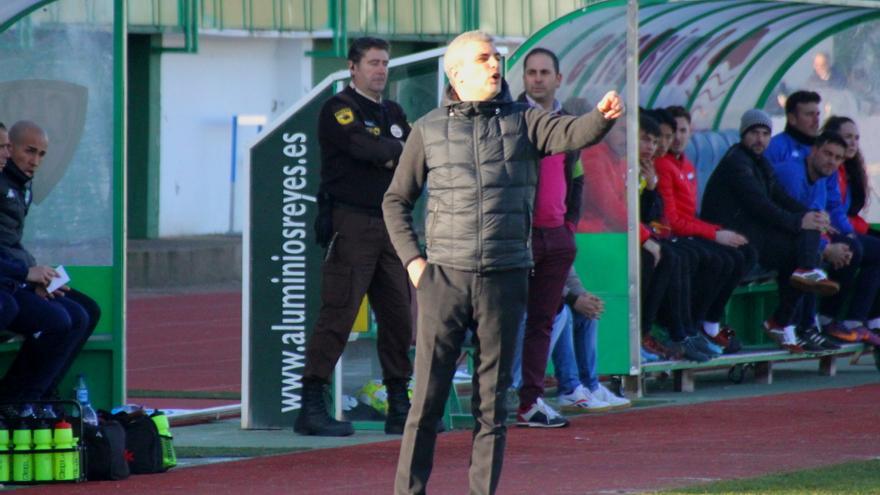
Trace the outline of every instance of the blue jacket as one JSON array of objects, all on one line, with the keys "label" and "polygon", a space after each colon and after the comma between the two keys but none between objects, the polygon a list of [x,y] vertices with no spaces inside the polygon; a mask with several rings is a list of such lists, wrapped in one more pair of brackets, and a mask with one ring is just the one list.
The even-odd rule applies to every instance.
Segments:
[{"label": "blue jacket", "polygon": [[827,191],[826,182],[829,178],[821,178],[811,184],[806,169],[806,165],[803,159],[793,159],[780,163],[774,163],[774,169],[778,183],[782,186],[789,195],[809,210],[825,210],[827,199]]},{"label": "blue jacket", "polygon": [[838,230],[841,234],[846,235],[853,233],[854,229],[847,215],[849,205],[849,201],[845,201],[842,199],[839,187],[839,172],[835,171],[832,175],[826,178],[826,210],[829,213],[833,227]]},{"label": "blue jacket", "polygon": [[[836,172],[832,176],[821,178],[811,184],[808,177],[805,160],[792,160],[774,166],[775,174],[778,182],[789,195],[810,210],[823,210],[828,212],[833,226],[844,235],[851,233],[853,229],[847,218],[840,200],[840,194],[838,189]],[[824,248],[824,241],[821,248]],[[829,191],[834,191],[830,195]]]},{"label": "blue jacket", "polygon": [[[789,168],[789,163],[798,163],[797,172],[806,183],[805,159],[810,154],[812,146],[805,142],[806,138],[798,139],[788,130],[773,137],[764,153],[765,157],[770,161],[779,176],[781,168]],[[793,186],[792,179],[787,180],[779,178],[780,182],[790,195],[810,209],[824,210],[829,213],[833,227],[845,235],[854,232],[853,228],[846,215],[847,207],[841,197],[839,186],[838,172],[836,170],[831,176],[819,181],[825,186],[825,193],[821,200],[821,206],[812,206],[808,203],[801,201],[802,197],[796,194],[789,184]],[[804,187],[802,183],[800,189]]]},{"label": "blue jacket", "polygon": [[[825,184],[826,178],[821,178],[815,182],[811,183],[807,174],[805,160],[801,159],[794,159],[773,165],[778,183],[790,196],[809,210],[824,210],[827,200],[827,189]],[[820,254],[824,250],[828,243],[827,239],[823,237],[820,241],[819,250]]]},{"label": "blue jacket", "polygon": [[808,156],[811,150],[811,145],[802,141],[798,140],[789,132],[782,132],[772,137],[768,146],[764,153],[769,162],[775,167],[791,160],[803,160]]}]

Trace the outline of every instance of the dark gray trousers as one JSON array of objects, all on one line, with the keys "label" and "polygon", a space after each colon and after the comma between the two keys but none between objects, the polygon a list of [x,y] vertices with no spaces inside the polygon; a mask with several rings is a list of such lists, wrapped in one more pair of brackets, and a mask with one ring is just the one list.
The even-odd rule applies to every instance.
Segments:
[{"label": "dark gray trousers", "polygon": [[395,494],[424,494],[432,468],[438,423],[443,413],[466,331],[474,327],[474,364],[472,410],[475,420],[469,478],[471,494],[492,494],[498,488],[506,438],[506,392],[511,383],[511,369],[518,326],[523,316],[527,299],[528,269],[520,269],[483,273],[467,272],[429,264],[422,275],[417,289],[418,311],[415,365],[415,388],[402,442],[395,483]]}]

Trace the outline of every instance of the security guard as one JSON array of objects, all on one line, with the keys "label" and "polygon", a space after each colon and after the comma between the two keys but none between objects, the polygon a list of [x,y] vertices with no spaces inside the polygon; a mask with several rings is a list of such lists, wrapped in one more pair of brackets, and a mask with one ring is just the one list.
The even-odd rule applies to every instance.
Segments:
[{"label": "security guard", "polygon": [[412,368],[408,355],[412,334],[409,285],[407,275],[390,242],[382,215],[381,204],[410,129],[401,105],[381,97],[387,83],[389,44],[385,40],[367,37],[354,40],[348,54],[348,66],[351,73],[351,84],[326,102],[320,111],[318,133],[322,160],[319,213],[315,226],[317,240],[327,250],[322,270],[322,302],[319,317],[308,342],[303,380],[303,404],[293,429],[303,435],[342,436],[353,434],[352,424],[335,420],[328,414],[324,398],[324,389],[345,346],[364,294],[368,296],[378,323],[377,349],[388,396],[388,412],[385,427],[386,433],[401,434],[409,407],[407,387]]}]

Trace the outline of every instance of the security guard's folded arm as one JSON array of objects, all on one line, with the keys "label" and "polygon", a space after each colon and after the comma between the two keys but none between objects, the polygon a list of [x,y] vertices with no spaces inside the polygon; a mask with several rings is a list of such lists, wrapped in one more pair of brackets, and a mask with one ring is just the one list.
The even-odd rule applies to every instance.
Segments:
[{"label": "security guard's folded arm", "polygon": [[341,103],[331,107],[331,113],[336,117],[334,122],[329,129],[335,139],[339,139],[340,147],[346,149],[349,155],[356,160],[367,162],[377,167],[392,168],[396,165],[403,148],[403,141],[409,132],[408,126],[403,130],[404,134],[401,139],[389,138],[378,134],[379,127],[368,128],[360,117],[348,107]]}]

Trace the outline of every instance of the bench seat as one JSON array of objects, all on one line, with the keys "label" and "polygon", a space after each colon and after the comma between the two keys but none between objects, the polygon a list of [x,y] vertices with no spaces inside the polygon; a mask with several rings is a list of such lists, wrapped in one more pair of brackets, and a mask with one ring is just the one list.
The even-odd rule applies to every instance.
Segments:
[{"label": "bench seat", "polygon": [[760,383],[771,384],[773,380],[772,375],[772,364],[776,362],[785,362],[809,360],[819,360],[819,374],[826,376],[833,376],[837,373],[835,361],[837,357],[859,353],[869,349],[864,343],[843,344],[841,349],[817,353],[792,354],[785,350],[763,346],[757,347],[747,347],[735,354],[723,355],[702,363],[690,361],[661,361],[642,364],[642,377],[629,377],[639,379],[637,384],[627,379],[627,390],[639,394],[641,390],[641,379],[646,373],[661,372],[671,372],[674,378],[676,391],[687,392],[693,391],[695,386],[695,375],[700,372],[715,370],[750,364],[755,366],[756,380]]}]

